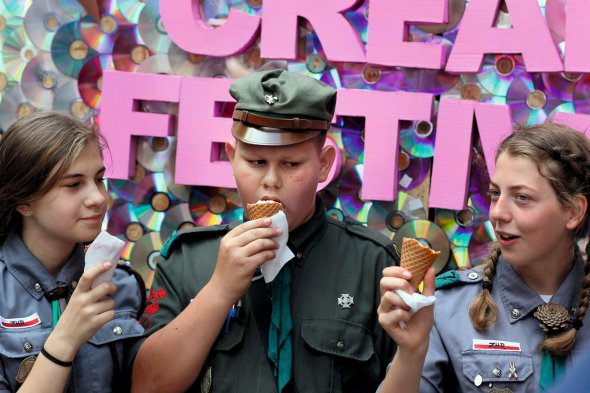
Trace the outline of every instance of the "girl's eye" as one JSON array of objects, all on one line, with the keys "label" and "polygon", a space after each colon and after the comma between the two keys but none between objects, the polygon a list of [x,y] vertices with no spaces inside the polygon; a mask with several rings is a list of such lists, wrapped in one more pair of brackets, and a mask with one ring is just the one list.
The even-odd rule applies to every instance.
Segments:
[{"label": "girl's eye", "polygon": [[530,198],[526,195],[520,194],[517,194],[516,197],[519,201],[526,201]]},{"label": "girl's eye", "polygon": [[79,186],[81,184],[78,182],[74,183],[65,184],[65,187],[71,188],[75,188]]}]

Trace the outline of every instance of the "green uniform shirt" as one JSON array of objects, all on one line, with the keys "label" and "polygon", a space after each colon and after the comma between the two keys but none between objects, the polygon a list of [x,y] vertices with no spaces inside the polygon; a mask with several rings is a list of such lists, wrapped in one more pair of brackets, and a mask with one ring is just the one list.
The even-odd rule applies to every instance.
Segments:
[{"label": "green uniform shirt", "polygon": [[[374,392],[385,373],[386,367],[394,354],[394,343],[379,325],[376,311],[380,301],[379,283],[384,268],[399,262],[389,239],[357,223],[344,223],[327,217],[322,202],[318,198],[314,216],[307,222],[290,233],[289,245],[296,257],[287,265],[292,274],[291,309],[293,324],[293,381],[289,386],[291,392]],[[148,304],[143,318],[147,336],[166,325],[185,308],[209,279],[216,263],[220,241],[233,225],[193,229],[183,232],[164,249],[158,265]],[[201,392],[202,377],[209,369],[212,379],[211,392],[277,392],[276,385],[256,318],[265,320],[260,326],[267,326],[271,310],[270,298],[264,293],[263,302],[256,302],[257,312],[253,311],[252,290],[242,297],[242,307],[237,318],[232,320],[227,333],[223,328],[212,350],[201,376],[189,391]],[[268,290],[261,277],[253,285]],[[131,357],[135,356],[141,341],[132,350]],[[178,351],[191,349],[189,342]]]}]

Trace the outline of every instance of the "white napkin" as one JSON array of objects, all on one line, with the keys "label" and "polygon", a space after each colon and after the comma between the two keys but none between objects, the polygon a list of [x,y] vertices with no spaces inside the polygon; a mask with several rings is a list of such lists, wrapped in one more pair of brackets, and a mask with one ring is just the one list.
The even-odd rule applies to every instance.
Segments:
[{"label": "white napkin", "polygon": [[280,248],[276,250],[276,257],[270,260],[261,265],[261,272],[264,277],[266,283],[272,282],[284,265],[295,256],[294,255],[287,245],[289,235],[287,218],[283,211],[280,211],[271,217],[272,222],[270,227],[275,228],[281,228],[282,232],[280,236],[273,238],[278,244]]},{"label": "white napkin", "polygon": [[99,275],[93,282],[92,287],[93,288],[104,282],[109,282],[111,281],[120,256],[125,246],[125,242],[116,237],[111,235],[107,231],[102,231],[90,245],[85,255],[85,263],[84,272],[85,272],[98,264],[109,261],[112,263],[111,269]]},{"label": "white napkin", "polygon": [[[436,297],[434,296],[425,296],[418,293],[410,294],[400,289],[395,291],[402,299],[410,309],[411,313],[414,314],[422,308],[434,304]],[[406,325],[404,321],[400,321],[400,328],[405,329]]]}]

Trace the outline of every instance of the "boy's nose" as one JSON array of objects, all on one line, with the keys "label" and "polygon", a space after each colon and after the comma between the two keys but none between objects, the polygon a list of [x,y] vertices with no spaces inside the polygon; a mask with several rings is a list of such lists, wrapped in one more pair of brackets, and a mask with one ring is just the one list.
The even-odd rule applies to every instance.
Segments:
[{"label": "boy's nose", "polygon": [[266,188],[278,188],[282,185],[281,184],[280,174],[279,174],[277,169],[273,168],[268,168],[268,170],[266,171],[262,180],[262,185]]}]

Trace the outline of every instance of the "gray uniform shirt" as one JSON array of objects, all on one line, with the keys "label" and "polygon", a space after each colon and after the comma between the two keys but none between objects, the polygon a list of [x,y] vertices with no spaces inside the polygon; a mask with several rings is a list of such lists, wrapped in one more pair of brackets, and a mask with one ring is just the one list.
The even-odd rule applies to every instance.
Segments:
[{"label": "gray uniform shirt", "polygon": [[[58,275],[54,277],[47,270],[28,250],[18,235],[12,233],[0,249],[0,392],[14,392],[21,386],[15,378],[22,361],[28,357],[38,355],[45,341],[52,331],[52,304],[44,295],[58,286],[58,282],[66,283],[69,297],[81,275],[84,267],[84,254],[82,245],[77,247]],[[121,269],[116,269],[113,281],[119,290],[114,294],[116,318],[106,324],[85,344],[77,352],[66,392],[111,392],[113,379],[125,362],[123,347],[123,339],[142,335],[143,329],[136,319],[141,303],[141,295],[139,286],[134,276]],[[65,305],[65,299],[61,299],[62,309]]]},{"label": "gray uniform shirt", "polygon": [[[543,337],[538,321],[533,315],[535,309],[544,302],[501,257],[493,281],[492,295],[498,308],[498,320],[485,332],[479,332],[472,327],[468,311],[470,302],[481,292],[482,273],[480,269],[459,272],[460,283],[436,291],[435,320],[430,336],[430,344],[423,371],[420,392],[488,392],[491,388],[508,389],[512,392],[540,392],[540,374],[542,353],[537,348]],[[578,307],[581,284],[584,276],[584,262],[580,259],[573,263],[571,271],[550,301],[565,306],[571,313]],[[573,363],[579,362],[589,350],[586,345],[590,337],[590,322],[588,312],[584,319],[584,325],[577,334],[575,346],[566,360],[566,376]],[[510,380],[509,363],[515,364],[517,378]],[[477,387],[475,383],[477,375],[481,375],[481,385]]]}]

